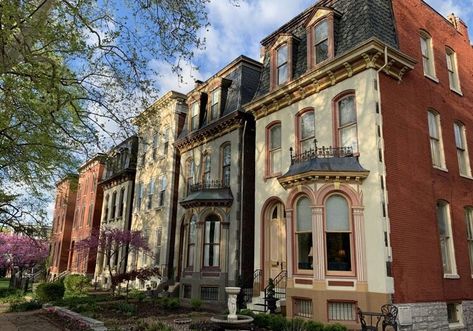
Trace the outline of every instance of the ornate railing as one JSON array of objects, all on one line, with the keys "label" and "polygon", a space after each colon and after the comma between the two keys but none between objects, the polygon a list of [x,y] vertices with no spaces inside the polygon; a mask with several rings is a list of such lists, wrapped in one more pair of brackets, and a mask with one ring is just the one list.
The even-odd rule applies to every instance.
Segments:
[{"label": "ornate railing", "polygon": [[[287,275],[287,270],[283,270],[273,279],[274,289],[274,297],[279,300],[282,299],[286,298]],[[267,312],[268,308],[268,300],[267,302],[268,297],[269,283],[264,289],[264,312]]]},{"label": "ornate railing", "polygon": [[304,162],[312,159],[319,158],[337,158],[348,157],[353,156],[353,147],[331,147],[333,146],[325,147],[326,146],[318,147],[317,144],[317,140],[314,140],[314,148],[310,148],[310,149],[298,154],[293,154],[294,150],[291,146],[290,151],[291,165],[298,163]]},{"label": "ornate railing", "polygon": [[228,188],[230,187],[229,182],[228,180],[211,180],[209,181],[205,181],[201,183],[198,183],[190,185],[189,191],[190,193],[210,189],[217,189]]}]

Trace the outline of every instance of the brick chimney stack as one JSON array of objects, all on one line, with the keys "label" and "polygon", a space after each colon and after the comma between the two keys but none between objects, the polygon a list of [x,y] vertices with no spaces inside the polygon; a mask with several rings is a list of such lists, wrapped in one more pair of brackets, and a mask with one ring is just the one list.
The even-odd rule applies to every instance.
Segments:
[{"label": "brick chimney stack", "polygon": [[468,31],[468,28],[464,21],[462,20],[457,16],[453,13],[449,15],[448,15],[447,19],[450,21],[460,34],[462,34],[466,39],[469,44],[470,42]]}]

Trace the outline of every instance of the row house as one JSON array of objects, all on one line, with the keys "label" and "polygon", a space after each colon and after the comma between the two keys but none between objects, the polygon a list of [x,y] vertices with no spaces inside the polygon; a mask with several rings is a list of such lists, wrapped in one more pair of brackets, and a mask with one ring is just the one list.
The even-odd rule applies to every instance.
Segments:
[{"label": "row house", "polygon": [[[137,117],[134,124],[138,126],[139,143],[137,171],[135,182],[134,206],[132,224],[132,230],[141,231],[148,241],[152,254],[140,252],[141,253],[129,257],[129,269],[138,269],[148,267],[160,267],[163,281],[172,278],[174,272],[173,263],[177,205],[177,183],[180,163],[179,152],[174,146],[175,141],[182,129],[187,111],[186,96],[177,92],[172,91],[167,93]],[[154,279],[151,285],[156,285]],[[142,282],[141,287],[145,286]]]},{"label": "row house", "polygon": [[205,303],[220,303],[226,301],[224,287],[237,285],[239,276],[253,274],[253,245],[254,167],[254,122],[251,115],[243,111],[242,105],[250,101],[256,92],[261,71],[261,64],[241,55],[205,82],[197,81],[194,89],[188,93],[186,100],[189,111],[181,134],[175,143],[180,152],[181,164],[179,179],[176,239],[174,262],[176,269],[176,279],[179,283],[181,299],[186,301],[197,297]]},{"label": "row house", "polygon": [[75,250],[76,243],[80,241],[88,238],[95,232],[99,231],[102,207],[103,194],[103,190],[99,183],[103,175],[105,154],[98,154],[85,162],[78,170],[79,175],[76,202],[71,234],[71,241],[69,249],[68,265],[67,270],[72,273],[78,273],[93,277],[95,269],[97,249],[85,249]]},{"label": "row house", "polygon": [[421,0],[321,0],[273,33],[262,41],[263,72],[255,98],[244,107],[256,119],[255,169],[261,169],[256,174],[255,211],[254,286],[263,290],[271,277],[275,280],[277,291],[285,301],[288,315],[328,322],[340,322],[352,328],[357,328],[356,307],[375,312],[385,303],[396,303],[400,310],[399,320],[403,330],[415,330],[428,323],[435,329],[468,328],[472,314],[473,285],[472,278],[473,189],[468,150],[472,138],[466,129],[471,126],[473,54],[464,22],[453,16],[448,21]]},{"label": "row house", "polygon": [[67,271],[68,260],[72,226],[74,217],[78,180],[78,175],[71,174],[66,176],[57,183],[56,184],[56,193],[51,233],[50,238],[50,257],[49,255],[50,266],[48,270],[48,278],[52,280]]},{"label": "row house", "polygon": [[[116,146],[109,152],[106,158],[102,177],[99,183],[103,191],[103,200],[101,214],[100,233],[114,229],[128,231],[131,229],[132,207],[133,203],[135,178],[138,146],[138,140],[137,136],[132,136]],[[103,287],[109,288],[111,284],[110,279],[110,275],[114,273],[121,273],[126,270],[127,256],[126,246],[119,249],[113,249],[111,246],[109,252],[97,252],[94,280]]]}]

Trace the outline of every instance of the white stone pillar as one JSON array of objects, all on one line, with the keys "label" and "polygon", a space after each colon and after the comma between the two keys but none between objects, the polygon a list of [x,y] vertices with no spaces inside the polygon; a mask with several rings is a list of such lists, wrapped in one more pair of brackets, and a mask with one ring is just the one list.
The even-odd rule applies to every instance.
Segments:
[{"label": "white stone pillar", "polygon": [[361,282],[366,281],[366,246],[365,237],[364,214],[364,209],[361,207],[353,207],[354,226],[355,244],[356,258],[357,280]]},{"label": "white stone pillar", "polygon": [[293,210],[291,209],[286,209],[286,246],[287,252],[286,250],[287,258],[287,276],[288,278],[292,278],[293,274],[293,265],[294,261],[293,250],[293,246],[294,238],[293,240],[294,233],[293,235],[292,225],[293,221],[292,220]]},{"label": "white stone pillar", "polygon": [[319,280],[323,280],[325,277],[325,266],[324,229],[323,211],[323,207],[319,206],[312,207],[312,226],[313,248],[313,263],[314,279]]}]

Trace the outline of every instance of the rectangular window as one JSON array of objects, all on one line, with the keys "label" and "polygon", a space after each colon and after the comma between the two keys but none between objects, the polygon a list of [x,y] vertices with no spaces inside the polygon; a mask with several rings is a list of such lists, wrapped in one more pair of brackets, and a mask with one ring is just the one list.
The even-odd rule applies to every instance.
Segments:
[{"label": "rectangular window", "polygon": [[187,161],[187,167],[186,171],[187,175],[187,194],[190,194],[192,190],[192,186],[194,185],[194,179],[195,175],[194,168],[194,162],[192,159]]},{"label": "rectangular window", "polygon": [[155,181],[153,180],[152,179],[148,185],[147,205],[147,209],[151,209],[153,206],[153,199],[155,187]]},{"label": "rectangular window", "polygon": [[358,153],[357,125],[357,121],[355,101],[355,96],[351,95],[341,99],[337,102],[338,112],[338,119],[339,143],[339,147],[351,147],[353,153]]},{"label": "rectangular window", "polygon": [[219,117],[220,109],[219,104],[220,106],[220,100],[221,96],[220,89],[217,89],[212,92],[211,99],[210,113],[211,119],[212,121],[218,118]]},{"label": "rectangular window", "polygon": [[456,53],[452,50],[448,48],[447,47],[446,53],[446,57],[447,67],[449,78],[449,84],[451,89],[457,92],[461,91],[459,79],[458,68],[457,64]]},{"label": "rectangular window", "polygon": [[328,20],[323,20],[314,27],[314,44],[315,48],[314,52],[315,56],[315,64],[318,64],[328,59],[329,52],[328,51]]},{"label": "rectangular window", "polygon": [[141,209],[141,206],[144,192],[144,188],[142,182],[138,183],[137,191],[138,195],[137,193],[136,209],[139,210]]},{"label": "rectangular window", "polygon": [[199,123],[199,102],[194,102],[192,106],[191,119],[191,130],[195,130],[198,129]]},{"label": "rectangular window", "polygon": [[211,178],[211,159],[210,155],[206,155],[204,158],[204,162],[203,167],[204,171],[203,172],[203,183],[205,187],[205,184],[210,184]]},{"label": "rectangular window", "polygon": [[223,147],[222,156],[222,177],[223,185],[224,187],[228,187],[230,186],[230,182],[231,162],[231,148],[230,144],[228,144]]},{"label": "rectangular window", "polygon": [[277,51],[277,84],[280,85],[284,83],[288,80],[288,49],[287,44],[283,44],[285,45],[280,46]]},{"label": "rectangular window", "polygon": [[282,125],[278,124],[271,127],[269,131],[269,160],[270,164],[269,169],[270,175],[276,174],[280,172],[282,167],[281,164],[282,160],[281,141],[281,126]]},{"label": "rectangular window", "polygon": [[457,157],[459,165],[459,171],[461,175],[467,176],[471,176],[471,171],[469,161],[468,153],[466,144],[465,129],[462,124],[457,122],[458,123],[454,123],[454,130],[455,142],[457,153]]},{"label": "rectangular window", "polygon": [[300,131],[300,152],[305,152],[315,148],[314,142],[315,136],[315,119],[313,111],[309,111],[301,115],[299,119]]},{"label": "rectangular window", "polygon": [[153,147],[152,156],[153,160],[156,160],[157,155],[157,151],[159,142],[159,134],[157,133],[156,132],[153,136]]},{"label": "rectangular window", "polygon": [[187,227],[188,229],[188,242],[187,261],[186,266],[190,268],[194,265],[195,250],[196,238],[196,217],[197,216],[193,215],[191,220]]},{"label": "rectangular window", "polygon": [[449,326],[450,328],[459,327],[463,326],[463,316],[462,307],[461,303],[447,303],[447,314]]},{"label": "rectangular window", "polygon": [[217,287],[208,287],[202,286],[201,289],[201,300],[206,301],[217,301],[218,299],[218,294],[219,288]]},{"label": "rectangular window", "polygon": [[166,188],[167,188],[167,180],[165,176],[162,176],[160,180],[160,184],[159,201],[159,206],[163,206],[164,205]]},{"label": "rectangular window", "polygon": [[435,68],[434,63],[432,43],[432,38],[426,33],[422,32],[421,35],[420,39],[422,56],[423,60],[423,65],[424,73],[425,75],[430,77],[436,79]]},{"label": "rectangular window", "polygon": [[449,204],[445,202],[441,201],[437,203],[437,211],[436,209],[441,252],[444,275],[457,275],[456,267],[452,234],[451,227]]},{"label": "rectangular window", "polygon": [[162,228],[160,227],[158,227],[156,234],[156,244],[155,261],[155,265],[158,266],[159,266],[160,262],[161,249],[162,235]]},{"label": "rectangular window", "polygon": [[123,211],[125,203],[125,190],[123,187],[120,192],[119,204],[118,213],[118,217],[122,217],[123,215]]},{"label": "rectangular window", "polygon": [[328,302],[328,319],[331,321],[351,321],[355,320],[355,304],[351,302]]},{"label": "rectangular window", "polygon": [[433,167],[434,166],[442,168],[445,168],[444,154],[443,153],[440,124],[440,116],[436,113],[429,111],[428,114],[428,122],[430,141],[431,153]]},{"label": "rectangular window", "polygon": [[294,298],[293,304],[294,310],[294,314],[296,317],[311,318],[312,318],[313,315],[312,300],[308,299],[302,299]]},{"label": "rectangular window", "polygon": [[191,299],[192,291],[191,293],[192,289],[192,287],[193,286],[186,284],[182,286],[183,290],[183,298],[190,299]]},{"label": "rectangular window", "polygon": [[299,198],[296,204],[296,232],[295,234],[297,242],[297,264],[298,270],[312,270],[313,266],[313,260],[314,252],[313,254],[312,231],[312,210],[310,206],[310,201],[306,196]]},{"label": "rectangular window", "polygon": [[167,128],[164,130],[163,137],[163,152],[164,156],[167,156],[168,152],[169,144],[169,128]]},{"label": "rectangular window", "polygon": [[470,264],[470,269],[472,276],[473,274],[473,208],[469,207],[470,208],[465,208],[465,215],[467,231],[467,239],[469,256]]},{"label": "rectangular window", "polygon": [[219,266],[219,259],[220,237],[220,222],[216,221],[206,221],[205,223],[204,259],[204,267],[214,267]]},{"label": "rectangular window", "polygon": [[110,219],[114,219],[116,215],[116,206],[117,196],[117,192],[113,192],[112,197],[111,208]]}]

